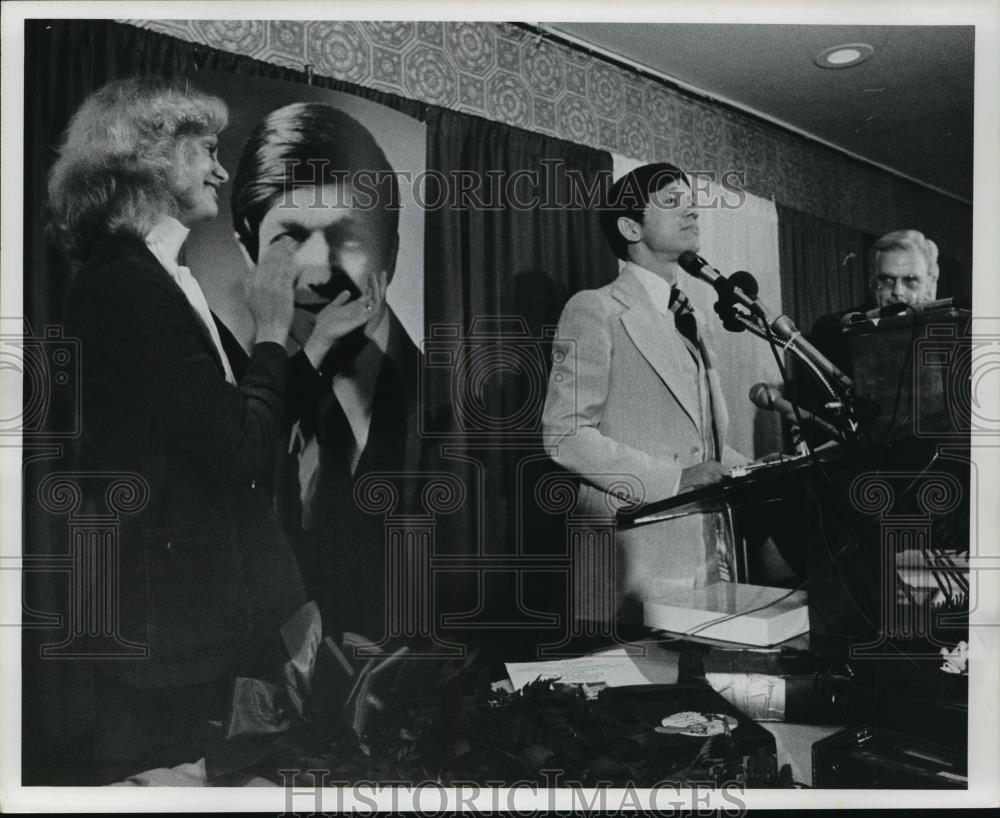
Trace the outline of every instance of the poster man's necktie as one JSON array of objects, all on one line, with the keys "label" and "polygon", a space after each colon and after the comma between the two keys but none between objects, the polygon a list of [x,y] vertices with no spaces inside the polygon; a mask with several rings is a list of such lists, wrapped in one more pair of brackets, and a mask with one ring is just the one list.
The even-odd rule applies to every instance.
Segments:
[{"label": "poster man's necktie", "polygon": [[319,446],[318,463],[310,481],[308,495],[311,511],[310,518],[314,527],[320,528],[344,512],[344,503],[349,509],[353,504],[353,485],[351,469],[351,461],[354,439],[350,424],[338,399],[332,390],[323,398],[317,411],[315,435]]}]

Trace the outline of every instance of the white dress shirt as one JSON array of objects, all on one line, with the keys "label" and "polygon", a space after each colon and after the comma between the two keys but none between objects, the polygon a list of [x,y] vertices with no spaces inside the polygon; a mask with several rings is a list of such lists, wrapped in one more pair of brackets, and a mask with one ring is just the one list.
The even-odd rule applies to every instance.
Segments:
[{"label": "white dress shirt", "polygon": [[146,245],[182,291],[191,306],[204,325],[220,357],[227,382],[235,385],[235,379],[207,301],[199,284],[187,267],[180,265],[178,260],[181,248],[189,233],[189,229],[172,217],[164,217],[152,229],[145,238]]},{"label": "white dress shirt", "polygon": [[660,314],[666,317],[671,317],[670,300],[672,285],[655,273],[633,262],[629,262],[629,267],[636,275],[649,295],[653,305]]}]

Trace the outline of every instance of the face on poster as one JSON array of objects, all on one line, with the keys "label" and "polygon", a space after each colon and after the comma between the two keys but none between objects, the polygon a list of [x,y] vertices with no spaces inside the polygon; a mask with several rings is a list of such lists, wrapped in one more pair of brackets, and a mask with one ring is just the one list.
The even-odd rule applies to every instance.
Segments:
[{"label": "face on poster", "polygon": [[[231,208],[238,165],[253,131],[264,119],[299,103],[317,103],[348,115],[369,133],[383,153],[397,179],[398,249],[393,257],[392,237],[377,229],[384,220],[383,204],[369,196],[353,196],[349,180],[320,188],[298,183],[286,193],[274,193],[272,206],[265,209],[254,228],[265,242],[287,231],[299,247],[295,254],[303,267],[305,283],[299,303],[322,300],[307,289],[310,282],[322,290],[323,279],[350,278],[354,285],[360,284],[369,267],[388,268],[387,302],[413,341],[419,344],[423,337],[423,211],[416,206],[409,180],[419,179],[425,168],[425,126],[410,116],[356,96],[313,86],[201,69],[186,78],[194,87],[223,99],[229,109],[229,124],[219,136],[218,158],[229,177],[219,192],[217,217],[194,227],[185,246],[185,261],[201,285],[214,312],[242,343],[248,344],[254,328],[243,299],[243,285],[253,262],[237,237]],[[327,156],[308,157],[320,174]],[[283,118],[294,137],[295,126],[290,117]],[[279,167],[280,159],[269,162],[272,171]],[[330,140],[331,152],[343,148]],[[353,232],[345,233],[349,223]]]}]

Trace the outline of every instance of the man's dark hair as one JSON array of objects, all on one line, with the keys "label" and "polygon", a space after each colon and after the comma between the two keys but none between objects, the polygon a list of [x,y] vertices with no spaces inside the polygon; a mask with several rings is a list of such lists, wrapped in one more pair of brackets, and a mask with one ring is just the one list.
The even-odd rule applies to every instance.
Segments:
[{"label": "man's dark hair", "polygon": [[647,207],[653,194],[668,184],[681,181],[690,187],[690,182],[686,174],[674,165],[667,163],[652,163],[640,167],[628,173],[612,185],[608,193],[608,198],[600,214],[602,227],[612,250],[619,259],[628,260],[628,249],[629,243],[621,233],[618,227],[618,218],[627,217],[641,224]]},{"label": "man's dark hair", "polygon": [[370,132],[358,121],[340,109],[321,103],[295,103],[273,111],[255,126],[240,157],[233,184],[232,211],[235,229],[249,256],[256,262],[259,251],[259,226],[268,211],[295,187],[351,181],[359,197],[356,201],[375,208],[382,216],[387,247],[391,246],[398,227],[398,181],[387,157]]}]

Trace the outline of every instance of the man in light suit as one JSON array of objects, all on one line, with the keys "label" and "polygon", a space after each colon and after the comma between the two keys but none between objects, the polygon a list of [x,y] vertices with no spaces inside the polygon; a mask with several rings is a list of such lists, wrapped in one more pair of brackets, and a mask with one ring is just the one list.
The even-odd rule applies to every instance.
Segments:
[{"label": "man in light suit", "polygon": [[[745,458],[725,446],[727,414],[713,354],[685,296],[676,287],[681,270],[676,261],[683,251],[699,251],[698,214],[692,204],[690,183],[684,173],[669,163],[645,165],[626,175],[611,188],[609,205],[602,211],[602,222],[613,251],[625,262],[616,281],[600,289],[578,292],[567,304],[560,319],[543,421],[547,445],[554,460],[581,478],[576,512],[608,519],[624,504],[659,500],[716,481]],[[619,622],[641,623],[641,602],[718,579],[727,536],[721,515],[695,515],[616,533],[614,588]],[[577,619],[595,618],[595,609],[583,598],[574,612]]]}]

